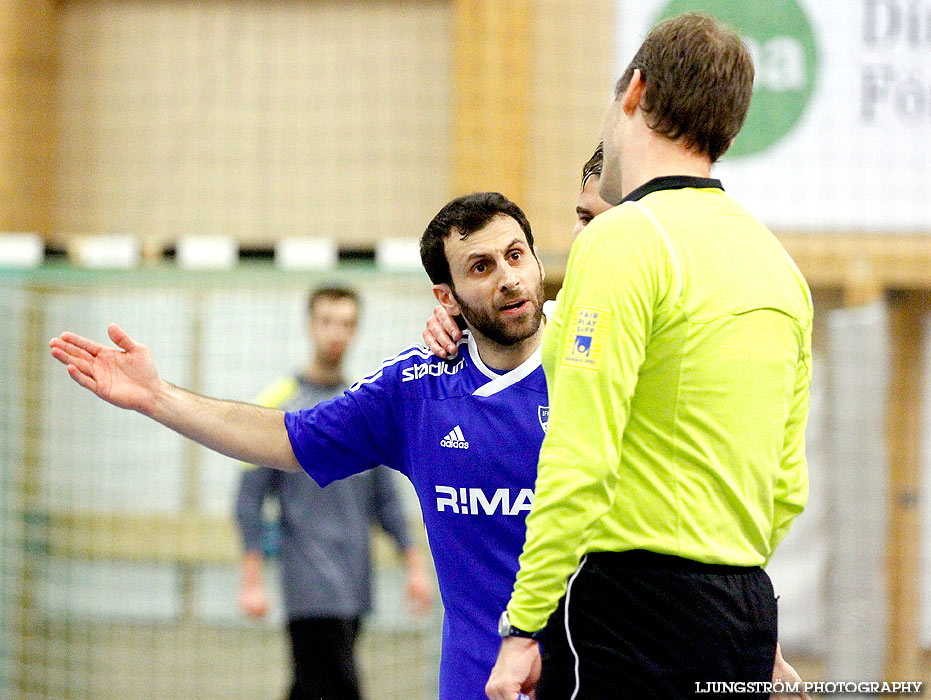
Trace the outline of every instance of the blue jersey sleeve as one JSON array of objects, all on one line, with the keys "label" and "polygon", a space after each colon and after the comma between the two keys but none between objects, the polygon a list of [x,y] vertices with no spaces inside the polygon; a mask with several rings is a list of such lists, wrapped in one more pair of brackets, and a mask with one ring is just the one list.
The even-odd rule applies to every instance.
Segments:
[{"label": "blue jersey sleeve", "polygon": [[381,371],[354,385],[340,396],[318,404],[312,408],[285,414],[285,423],[295,456],[305,471],[321,486],[383,464],[403,472],[403,433],[400,429],[395,402],[394,382],[395,372]]}]

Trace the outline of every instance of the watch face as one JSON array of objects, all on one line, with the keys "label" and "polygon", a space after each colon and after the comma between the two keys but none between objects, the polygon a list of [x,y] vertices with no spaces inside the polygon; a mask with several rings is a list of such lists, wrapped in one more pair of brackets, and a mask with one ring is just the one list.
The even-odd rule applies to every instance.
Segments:
[{"label": "watch face", "polygon": [[510,628],[510,624],[507,611],[506,610],[499,616],[498,627],[498,635],[503,639],[509,635]]}]

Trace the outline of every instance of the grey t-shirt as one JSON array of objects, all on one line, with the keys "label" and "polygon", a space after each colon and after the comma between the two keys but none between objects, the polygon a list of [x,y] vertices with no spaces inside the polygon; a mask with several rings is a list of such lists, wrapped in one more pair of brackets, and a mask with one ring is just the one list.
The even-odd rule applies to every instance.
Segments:
[{"label": "grey t-shirt", "polygon": [[[288,619],[311,617],[353,618],[367,611],[371,604],[371,574],[368,525],[376,522],[394,539],[402,550],[410,546],[404,510],[392,482],[393,476],[385,466],[335,482],[322,489],[304,472],[286,472],[260,467],[244,469],[241,479],[236,504],[236,515],[244,550],[262,550],[263,524],[263,505],[266,498],[277,498],[280,505],[280,570],[284,604]],[[278,383],[271,393],[276,395],[265,403],[287,411],[311,407],[342,392],[346,387],[310,383],[302,378],[289,378]]]}]

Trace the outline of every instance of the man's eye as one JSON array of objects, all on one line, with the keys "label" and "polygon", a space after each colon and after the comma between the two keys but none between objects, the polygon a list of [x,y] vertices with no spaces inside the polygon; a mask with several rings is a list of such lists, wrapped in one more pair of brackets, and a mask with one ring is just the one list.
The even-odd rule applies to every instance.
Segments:
[{"label": "man's eye", "polygon": [[516,251],[512,252],[511,257],[514,260],[520,260],[523,254],[519,251]]},{"label": "man's eye", "polygon": [[486,269],[486,265],[483,263],[479,263],[479,264],[474,265],[473,270],[478,273],[483,273]]}]

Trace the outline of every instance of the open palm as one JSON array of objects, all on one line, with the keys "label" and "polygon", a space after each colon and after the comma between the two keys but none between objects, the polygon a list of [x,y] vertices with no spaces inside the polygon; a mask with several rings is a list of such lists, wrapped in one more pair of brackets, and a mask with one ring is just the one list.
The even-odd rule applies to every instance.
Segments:
[{"label": "open palm", "polygon": [[72,379],[101,398],[119,407],[145,412],[150,408],[158,389],[159,381],[157,369],[146,346],[136,343],[115,323],[108,327],[108,336],[119,349],[107,348],[91,340],[69,332],[62,333],[61,337],[52,339],[49,343],[52,356],[65,365]]}]

